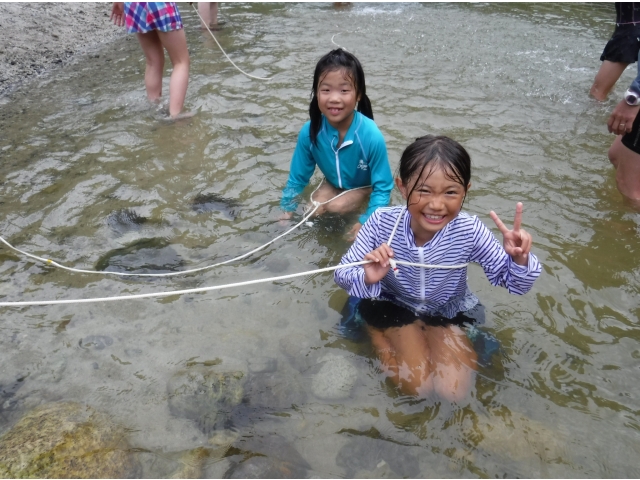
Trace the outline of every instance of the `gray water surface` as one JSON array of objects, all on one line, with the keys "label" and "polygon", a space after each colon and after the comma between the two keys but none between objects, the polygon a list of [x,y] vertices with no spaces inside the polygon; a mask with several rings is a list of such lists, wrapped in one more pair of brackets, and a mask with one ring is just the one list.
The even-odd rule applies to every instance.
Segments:
[{"label": "gray water surface", "polygon": [[[487,213],[493,209],[510,225],[518,200],[524,202],[524,228],[531,232],[544,271],[531,292],[519,298],[489,284],[478,266],[470,268],[470,285],[486,307],[488,321],[479,328],[499,340],[502,352],[481,366],[469,405],[456,406],[402,396],[386,382],[369,344],[346,339],[338,328],[346,296],[328,274],[199,294],[107,303],[2,309],[0,324],[0,385],[10,385],[20,377],[20,388],[4,399],[2,431],[28,407],[47,401],[78,400],[98,408],[131,428],[131,443],[152,458],[205,445],[208,436],[190,420],[170,413],[166,384],[175,372],[191,364],[237,363],[255,371],[275,369],[283,375],[252,395],[233,416],[230,428],[256,442],[277,434],[306,461],[307,476],[512,477],[639,477],[640,375],[640,215],[620,198],[606,153],[614,138],[605,130],[607,117],[636,73],[629,68],[604,104],[587,97],[602,50],[614,27],[614,4],[355,4],[339,9],[327,4],[221,4],[227,24],[215,35],[231,58],[251,75],[274,77],[267,82],[246,78],[227,61],[186,3],[182,8],[192,62],[187,108],[198,113],[191,120],[172,123],[146,101],[143,82],[144,58],[134,36],[123,37],[103,51],[40,78],[8,99],[0,109],[0,235],[21,249],[77,268],[154,273],[184,270],[226,260],[261,245],[286,230],[276,221],[280,196],[299,129],[306,120],[313,68],[321,56],[338,44],[356,55],[363,65],[376,122],[385,136],[393,171],[404,147],[425,133],[449,135],[466,146],[473,160],[472,188],[464,207],[498,233]],[[323,217],[244,261],[189,276],[160,279],[116,278],[65,272],[0,248],[0,295],[4,301],[85,298],[174,290],[251,280],[335,265],[350,244],[342,238],[355,218]],[[327,400],[312,394],[313,380],[327,354],[345,356],[357,371],[357,380],[347,399]],[[219,478],[245,456],[232,449],[226,458],[208,461],[203,475]],[[257,401],[290,387],[293,378],[304,392],[290,402]],[[146,459],[145,476],[170,476],[170,464]],[[306,197],[321,179],[317,171]]]}]

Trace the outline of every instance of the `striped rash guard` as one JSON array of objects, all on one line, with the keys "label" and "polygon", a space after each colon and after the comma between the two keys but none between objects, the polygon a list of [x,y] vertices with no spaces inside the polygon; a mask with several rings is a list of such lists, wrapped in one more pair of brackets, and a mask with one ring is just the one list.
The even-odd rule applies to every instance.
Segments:
[{"label": "striped rash guard", "polygon": [[310,121],[307,121],[299,133],[297,145],[291,162],[289,177],[281,199],[281,208],[285,211],[293,211],[298,207],[295,197],[299,195],[307,185],[317,165],[330,184],[339,189],[349,190],[358,187],[372,186],[372,190],[367,210],[359,218],[359,222],[363,224],[376,209],[388,205],[391,191],[394,185],[384,138],[374,121],[355,110],[352,122],[340,146],[338,146],[339,132],[331,126],[323,114],[315,146],[310,139]]},{"label": "striped rash guard", "polygon": [[[395,260],[422,264],[457,265],[472,262],[480,264],[492,285],[506,287],[510,293],[519,295],[527,293],[541,272],[541,265],[534,254],[530,253],[527,267],[515,263],[491,232],[477,217],[461,212],[422,247],[417,247],[410,225],[411,215],[403,205],[378,209],[361,228],[354,243],[341,260],[342,264],[362,261],[365,255],[388,241],[399,215],[403,215],[391,242]],[[364,281],[364,269],[362,265],[335,270],[334,277],[336,283],[351,295],[360,298],[377,298],[391,301],[414,312],[429,315],[440,315],[451,318],[474,307],[479,301],[467,286],[467,267],[452,269],[427,268],[399,265],[397,278],[391,269],[380,282],[367,286]]]}]

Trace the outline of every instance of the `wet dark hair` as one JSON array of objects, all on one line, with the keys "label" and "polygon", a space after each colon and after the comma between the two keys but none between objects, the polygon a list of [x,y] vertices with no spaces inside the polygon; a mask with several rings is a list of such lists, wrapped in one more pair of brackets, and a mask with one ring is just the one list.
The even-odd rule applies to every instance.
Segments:
[{"label": "wet dark hair", "polygon": [[[426,135],[417,139],[405,149],[401,157],[398,172],[401,182],[406,186],[413,177],[420,179],[426,168],[430,169],[429,176],[436,167],[442,167],[447,177],[463,186],[466,195],[471,176],[471,160],[467,151],[457,141],[445,136]],[[407,196],[407,206],[409,206],[409,198],[418,185],[417,179]]]},{"label": "wet dark hair", "polygon": [[317,91],[320,80],[328,72],[340,70],[344,70],[347,77],[352,81],[355,88],[356,97],[360,97],[356,110],[373,120],[373,114],[370,101],[366,94],[365,77],[361,64],[355,56],[341,48],[338,48],[329,52],[320,59],[315,67],[309,112],[311,122],[310,129],[310,138],[313,144],[316,144],[317,135],[320,129],[322,115],[318,104],[317,95]]}]

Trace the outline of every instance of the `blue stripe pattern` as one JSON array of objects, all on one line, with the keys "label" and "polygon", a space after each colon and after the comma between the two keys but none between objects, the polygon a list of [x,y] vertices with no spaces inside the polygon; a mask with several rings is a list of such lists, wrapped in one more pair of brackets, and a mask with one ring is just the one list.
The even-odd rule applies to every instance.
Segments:
[{"label": "blue stripe pattern", "polygon": [[[476,262],[483,268],[488,279],[492,285],[506,287],[510,293],[520,295],[528,292],[541,272],[541,266],[536,256],[530,252],[528,266],[520,266],[514,262],[491,232],[477,217],[462,212],[422,247],[417,247],[410,225],[411,216],[404,206],[378,208],[362,227],[354,243],[341,260],[341,264],[361,261],[366,254],[388,241],[398,216],[403,216],[391,243],[395,259],[413,263],[451,265]],[[392,301],[417,313],[432,315],[442,315],[451,319],[458,313],[472,309],[478,302],[477,298],[467,287],[467,268],[453,269],[436,269],[398,265],[399,273],[398,278],[390,270],[380,283],[367,286],[364,282],[364,267],[358,266],[335,270],[334,281],[351,295],[361,298],[378,298]]]}]

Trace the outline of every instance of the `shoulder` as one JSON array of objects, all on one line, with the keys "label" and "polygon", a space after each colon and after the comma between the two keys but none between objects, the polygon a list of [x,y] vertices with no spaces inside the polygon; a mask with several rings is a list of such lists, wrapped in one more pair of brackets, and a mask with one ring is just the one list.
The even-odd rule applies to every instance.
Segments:
[{"label": "shoulder", "polygon": [[355,112],[356,115],[354,119],[357,123],[356,128],[356,134],[365,140],[370,141],[380,142],[384,143],[384,136],[375,122],[375,121],[367,117],[359,112]]},{"label": "shoulder", "polygon": [[304,134],[307,138],[309,135],[311,122],[310,120],[306,122],[305,123],[300,130],[299,135],[299,136],[303,136]]},{"label": "shoulder", "polygon": [[299,132],[298,137],[298,143],[309,144],[310,142],[310,126],[311,122],[307,121],[302,127]]},{"label": "shoulder", "polygon": [[382,207],[378,208],[373,212],[368,221],[374,222],[378,225],[385,230],[390,230],[394,227],[399,216],[404,213],[404,206],[390,206],[388,207]]},{"label": "shoulder", "polygon": [[483,224],[476,215],[471,215],[465,212],[461,211],[458,215],[453,221],[461,225],[465,225],[473,226],[479,224]]}]

